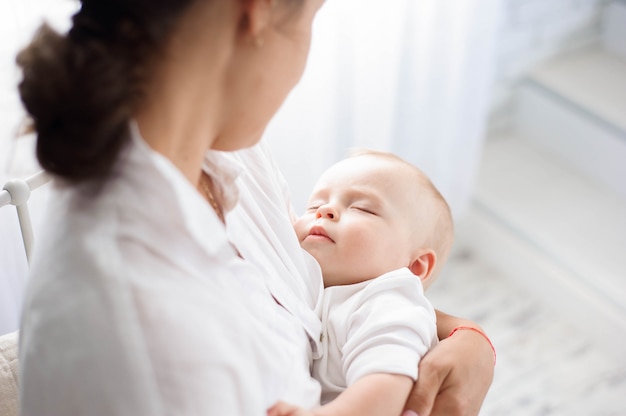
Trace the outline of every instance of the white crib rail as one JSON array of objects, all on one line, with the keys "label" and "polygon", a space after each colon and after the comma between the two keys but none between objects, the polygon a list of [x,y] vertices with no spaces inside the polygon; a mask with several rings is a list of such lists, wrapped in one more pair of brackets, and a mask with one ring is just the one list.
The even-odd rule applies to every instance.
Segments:
[{"label": "white crib rail", "polygon": [[25,179],[13,179],[8,181],[0,192],[0,207],[10,204],[16,206],[24,246],[26,253],[27,261],[30,262],[34,240],[32,226],[27,204],[32,191],[50,181],[51,177],[45,171],[41,171]]}]

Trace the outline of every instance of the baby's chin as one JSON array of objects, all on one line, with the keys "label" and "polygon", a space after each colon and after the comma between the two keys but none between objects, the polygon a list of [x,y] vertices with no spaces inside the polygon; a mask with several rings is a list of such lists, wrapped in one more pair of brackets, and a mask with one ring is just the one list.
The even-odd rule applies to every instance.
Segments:
[{"label": "baby's chin", "polygon": [[371,280],[379,276],[360,274],[356,275],[350,272],[325,269],[322,265],[322,272],[324,284],[324,287],[349,285],[361,283],[365,281]]}]

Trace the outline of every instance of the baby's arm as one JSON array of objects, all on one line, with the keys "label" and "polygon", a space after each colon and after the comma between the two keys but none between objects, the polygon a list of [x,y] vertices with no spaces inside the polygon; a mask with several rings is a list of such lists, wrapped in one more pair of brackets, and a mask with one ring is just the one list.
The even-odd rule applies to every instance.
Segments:
[{"label": "baby's arm", "polygon": [[413,384],[413,380],[407,376],[394,374],[376,373],[362,377],[344,391],[336,398],[328,404],[312,410],[306,410],[281,402],[273,406],[268,412],[268,416],[348,416],[352,415],[359,416],[375,416],[400,415]]}]

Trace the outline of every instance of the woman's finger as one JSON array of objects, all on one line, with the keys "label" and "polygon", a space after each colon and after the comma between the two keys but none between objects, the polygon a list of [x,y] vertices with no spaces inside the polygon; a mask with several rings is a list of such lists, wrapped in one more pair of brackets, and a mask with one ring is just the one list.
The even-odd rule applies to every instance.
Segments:
[{"label": "woman's finger", "polygon": [[[426,416],[431,414],[436,398],[443,383],[447,375],[448,370],[444,367],[429,359],[427,354],[420,363],[418,380],[415,384],[413,389],[410,394],[405,406],[405,410],[412,411],[421,416]],[[406,413],[402,416],[415,416],[410,413]]]}]

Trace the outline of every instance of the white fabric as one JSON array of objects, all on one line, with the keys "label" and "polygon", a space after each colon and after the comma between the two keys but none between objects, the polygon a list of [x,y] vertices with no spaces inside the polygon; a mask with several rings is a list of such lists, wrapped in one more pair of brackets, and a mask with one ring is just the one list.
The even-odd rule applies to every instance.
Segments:
[{"label": "white fabric", "polygon": [[405,267],[385,274],[372,280],[350,285],[328,287],[324,291],[322,319],[323,325],[322,340],[323,356],[314,362],[313,375],[322,383],[322,404],[331,401],[344,390],[362,377],[374,373],[388,373],[404,375],[417,380],[419,361],[437,341],[436,320],[434,308],[424,295],[420,280]]},{"label": "white fabric", "polygon": [[17,346],[18,342],[18,333],[14,332],[0,336],[0,416],[19,416],[18,389],[18,350]]},{"label": "white fabric", "polygon": [[56,184],[50,199],[49,214],[31,269],[24,305],[20,341],[21,407],[24,416],[84,414],[95,415],[262,415],[279,398],[307,407],[317,404],[320,398],[310,395],[317,385],[311,381],[306,358],[306,338],[299,322],[273,300],[257,268],[239,258],[229,242],[224,228],[209,205],[168,161],[152,151],[136,136],[101,194],[90,183],[75,189]]},{"label": "white fabric", "polygon": [[450,203],[454,216],[462,215],[471,195],[488,115],[496,52],[496,37],[502,0],[391,0],[341,0],[326,2],[316,18],[309,60],[303,77],[268,128],[267,135],[277,160],[291,187],[296,209],[303,212],[308,194],[320,174],[333,163],[343,158],[350,147],[368,147],[394,152],[424,170]]},{"label": "white fabric", "polygon": [[308,334],[313,345],[313,354],[317,357],[319,337],[321,330],[320,314],[323,286],[320,268],[316,260],[301,248],[292,225],[293,213],[285,180],[279,171],[265,143],[261,142],[258,146],[231,153],[222,153],[223,157],[237,160],[245,169],[237,179],[239,191],[239,204],[226,216],[226,224],[230,239],[235,245],[243,257],[258,266],[264,273],[269,288],[275,298],[299,319]]}]

